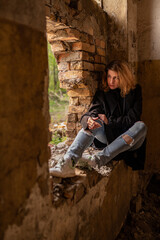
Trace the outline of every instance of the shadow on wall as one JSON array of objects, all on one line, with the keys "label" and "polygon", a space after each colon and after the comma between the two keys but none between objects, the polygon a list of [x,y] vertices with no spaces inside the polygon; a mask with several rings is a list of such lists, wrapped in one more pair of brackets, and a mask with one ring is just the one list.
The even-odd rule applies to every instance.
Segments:
[{"label": "shadow on wall", "polygon": [[148,0],[146,1],[143,0],[138,2],[138,14],[137,18],[138,24],[138,60],[139,58],[138,67],[138,79],[141,84],[143,88],[143,119],[148,127],[147,155],[146,170],[150,170],[151,169],[155,171],[160,171],[160,161],[159,157],[160,153],[159,143],[160,129],[160,71],[160,47],[159,43],[160,27],[159,14],[160,6],[160,2],[155,0],[151,1]]},{"label": "shadow on wall", "polygon": [[107,15],[108,23],[108,29],[107,48],[107,56],[108,62],[109,62],[115,59],[122,59],[127,61],[128,54],[127,51],[127,32],[123,24],[119,22],[114,14],[109,14]]}]

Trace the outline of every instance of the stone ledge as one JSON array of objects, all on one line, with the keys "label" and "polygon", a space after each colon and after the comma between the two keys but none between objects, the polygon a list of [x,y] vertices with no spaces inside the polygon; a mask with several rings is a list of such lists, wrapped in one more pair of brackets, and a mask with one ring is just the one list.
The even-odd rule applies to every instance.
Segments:
[{"label": "stone ledge", "polygon": [[[72,205],[76,204],[78,202],[88,193],[89,189],[93,187],[104,177],[109,177],[109,176],[114,168],[118,163],[117,161],[112,161],[106,166],[102,167],[96,171],[92,169],[88,168],[86,164],[82,162],[78,162],[78,163],[75,170],[76,172],[76,176],[71,178],[57,178],[59,177],[50,176],[50,185],[51,197],[52,203],[54,207],[58,207],[66,202],[67,204]],[[56,146],[53,146],[51,149],[52,154],[51,158],[49,162],[50,167],[53,167],[63,155],[64,155],[67,150],[68,146],[64,143],[61,143]],[[97,151],[92,148],[87,148],[89,149],[84,152],[87,153],[93,154]]]},{"label": "stone ledge", "polygon": [[118,162],[111,163],[110,166],[106,166],[101,169],[102,173],[104,174],[99,173],[94,170],[90,170],[84,167],[80,166],[76,168],[76,174],[77,176],[70,178],[60,178],[52,176],[50,176],[51,199],[54,207],[58,207],[62,204],[66,203],[70,205],[73,205],[77,203],[88,193],[89,189],[93,187],[104,177],[109,177],[114,167],[114,166],[118,164]]},{"label": "stone ledge", "polygon": [[[54,223],[54,228],[56,229],[61,225],[61,231],[57,231],[54,235],[56,239],[63,239],[66,233],[70,233],[67,240],[75,238],[76,235],[81,237],[77,239],[86,239],[90,240],[95,239],[95,240],[104,239],[114,240],[117,236],[121,228],[124,223],[130,207],[131,198],[135,197],[142,192],[146,185],[147,179],[147,175],[141,173],[144,171],[132,171],[130,167],[126,166],[123,160],[120,161],[111,161],[109,165],[106,166],[106,174],[102,175],[92,170],[85,169],[83,165],[83,170],[79,167],[79,172],[77,172],[77,176],[73,178],[67,178],[65,179],[52,177],[50,178],[51,190],[51,196],[53,205]],[[52,149],[52,156],[54,159],[54,164],[51,159],[49,165],[52,167],[56,162],[60,156],[62,156],[67,149],[67,147],[63,142]],[[67,222],[64,218],[65,215],[67,218]],[[88,150],[92,152],[92,149]]]}]

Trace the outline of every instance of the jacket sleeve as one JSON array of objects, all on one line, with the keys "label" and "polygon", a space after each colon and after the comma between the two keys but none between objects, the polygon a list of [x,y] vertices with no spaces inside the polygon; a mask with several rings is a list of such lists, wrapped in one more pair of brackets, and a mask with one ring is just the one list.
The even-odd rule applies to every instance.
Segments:
[{"label": "jacket sleeve", "polygon": [[97,117],[98,115],[98,114],[102,113],[102,114],[104,113],[103,104],[104,106],[103,101],[104,103],[103,97],[104,95],[102,91],[97,91],[93,98],[92,102],[88,111],[89,112],[87,112],[83,115],[82,116],[80,120],[81,124],[84,129],[87,129],[88,126],[87,123],[89,117]]},{"label": "jacket sleeve", "polygon": [[[127,129],[133,125],[136,121],[139,121],[142,113],[142,91],[140,85],[136,85],[138,86],[133,90],[134,92],[134,100],[133,107],[130,108],[126,114],[121,116],[117,118],[112,117],[112,115],[109,119],[109,121],[108,128],[110,125],[110,127],[123,129]],[[127,99],[126,100],[127,102]]]}]

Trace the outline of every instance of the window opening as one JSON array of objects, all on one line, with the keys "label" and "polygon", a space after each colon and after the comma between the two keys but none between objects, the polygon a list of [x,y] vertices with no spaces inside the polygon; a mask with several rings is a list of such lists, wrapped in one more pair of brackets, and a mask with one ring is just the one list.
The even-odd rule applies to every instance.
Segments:
[{"label": "window opening", "polygon": [[56,144],[57,144],[66,140],[66,120],[68,111],[69,99],[69,98],[65,89],[60,88],[60,85],[58,77],[58,68],[56,60],[52,52],[50,43],[48,41],[48,55],[49,75],[49,86],[48,90],[49,102],[50,122],[50,130],[52,134],[52,138],[50,142],[51,145]]}]

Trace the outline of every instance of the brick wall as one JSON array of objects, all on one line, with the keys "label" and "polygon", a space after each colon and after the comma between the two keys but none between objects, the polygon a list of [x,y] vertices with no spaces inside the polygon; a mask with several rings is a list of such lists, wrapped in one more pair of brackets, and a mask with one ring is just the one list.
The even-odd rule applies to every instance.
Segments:
[{"label": "brick wall", "polygon": [[106,65],[106,29],[99,25],[97,21],[103,21],[104,26],[104,18],[106,21],[106,15],[98,5],[96,2],[92,4],[92,13],[90,10],[90,0],[86,5],[85,1],[78,1],[78,5],[72,5],[70,1],[61,1],[55,4],[51,2],[46,1],[46,9],[47,37],[57,61],[59,73],[59,79],[61,88],[66,88],[70,99],[69,102],[69,106],[67,122],[67,128],[68,144],[70,144],[81,127],[79,121],[82,114],[86,112],[88,108],[93,96],[101,81],[102,74]]}]

